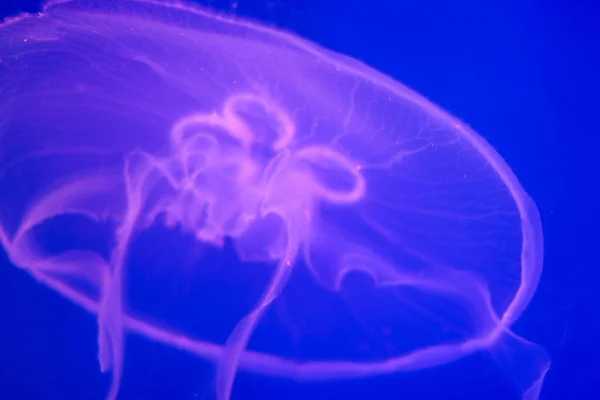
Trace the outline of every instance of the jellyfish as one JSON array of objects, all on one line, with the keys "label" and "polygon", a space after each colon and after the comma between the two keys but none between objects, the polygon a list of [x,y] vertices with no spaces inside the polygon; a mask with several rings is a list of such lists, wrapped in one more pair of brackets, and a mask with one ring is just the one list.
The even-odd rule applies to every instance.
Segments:
[{"label": "jellyfish", "polygon": [[[538,399],[550,361],[544,349],[513,332],[513,326],[532,299],[542,272],[543,242],[539,213],[509,167],[486,141],[465,124],[395,80],[355,60],[281,30],[185,4],[150,0],[66,1],[47,2],[41,13],[4,20],[0,29],[0,241],[11,263],[51,290],[94,315],[98,324],[98,358],[100,370],[113,376],[105,398],[117,399],[123,374],[126,335],[135,335],[176,348],[213,363],[216,399],[229,400],[238,371],[305,382],[354,379],[435,368],[475,354],[485,354],[506,374],[518,395],[527,400]],[[260,264],[270,277],[223,340],[210,340],[193,332],[177,332],[137,313],[127,300],[136,293],[127,285],[131,249],[144,232],[158,225],[180,230],[206,248],[235,253],[239,273],[248,263]],[[92,224],[113,223],[112,240],[108,252],[78,247],[50,249],[42,226],[67,215],[82,217]],[[281,327],[291,318],[300,339],[310,334],[314,348],[296,356],[254,345],[252,339],[289,291],[303,299],[279,315]],[[361,337],[362,347],[350,339],[324,353],[318,343],[332,343],[340,332],[352,329],[370,333]],[[330,299],[352,322],[336,325],[314,296]],[[303,330],[309,317],[318,328]]]}]

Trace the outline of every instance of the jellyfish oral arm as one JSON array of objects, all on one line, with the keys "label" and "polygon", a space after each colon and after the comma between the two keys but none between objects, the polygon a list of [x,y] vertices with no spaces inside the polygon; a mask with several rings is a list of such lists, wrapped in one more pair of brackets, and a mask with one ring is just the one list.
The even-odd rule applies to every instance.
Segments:
[{"label": "jellyfish oral arm", "polygon": [[298,252],[298,238],[294,236],[293,231],[288,231],[287,246],[284,255],[278,263],[273,276],[261,299],[254,309],[239,322],[230,335],[224,347],[217,369],[216,387],[218,400],[229,400],[233,384],[241,355],[246,349],[249,339],[264,313],[269,306],[283,290],[290,277],[295,258]]},{"label": "jellyfish oral arm", "polygon": [[124,180],[126,187],[127,209],[121,225],[117,232],[117,245],[112,253],[110,273],[105,274],[98,316],[98,357],[102,372],[112,371],[112,380],[108,395],[106,400],[115,400],[118,394],[122,377],[125,347],[124,342],[125,332],[123,322],[123,277],[129,245],[140,215],[144,201],[144,190],[150,175],[156,168],[147,162],[148,156],[143,153],[136,152],[125,161]]}]

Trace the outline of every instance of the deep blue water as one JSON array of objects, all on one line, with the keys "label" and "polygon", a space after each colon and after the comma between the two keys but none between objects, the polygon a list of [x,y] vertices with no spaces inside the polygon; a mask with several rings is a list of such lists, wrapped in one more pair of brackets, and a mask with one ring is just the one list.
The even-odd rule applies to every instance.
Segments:
[{"label": "deep blue water", "polygon": [[[600,6],[589,0],[483,2],[479,1],[307,0],[239,0],[236,12],[281,26],[335,50],[353,56],[403,82],[468,123],[500,152],[536,203],[541,214],[545,241],[545,265],[540,286],[533,302],[517,324],[516,332],[548,349],[552,362],[541,399],[600,399],[600,311],[600,258],[596,255],[600,249],[600,146],[599,125]],[[103,398],[109,378],[97,372],[95,319],[38,284],[0,255],[0,400],[27,399],[88,400]],[[509,385],[482,359],[472,357],[459,363],[428,371],[340,384],[301,385],[243,374],[236,380],[234,399],[514,399]],[[209,399],[212,374],[210,367],[177,351],[136,338],[129,340],[122,399]],[[0,17],[38,9],[38,1],[10,0],[0,3]],[[228,9],[229,3],[213,1],[208,3],[219,9]],[[146,300],[151,309],[151,295]]]}]

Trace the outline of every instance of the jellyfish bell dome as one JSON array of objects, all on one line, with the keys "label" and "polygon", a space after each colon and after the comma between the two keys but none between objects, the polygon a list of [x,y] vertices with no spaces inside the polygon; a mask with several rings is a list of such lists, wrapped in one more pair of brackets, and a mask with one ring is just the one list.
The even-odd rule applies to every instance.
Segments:
[{"label": "jellyfish bell dome", "polygon": [[[98,317],[98,356],[101,370],[113,373],[107,399],[117,399],[123,373],[126,335],[136,335],[183,350],[215,364],[215,395],[219,399],[235,398],[234,381],[238,371],[305,382],[350,379],[434,368],[480,352],[490,355],[524,399],[538,399],[549,361],[544,350],[510,330],[532,299],[542,271],[542,233],[537,209],[505,162],[484,139],[459,120],[396,81],[359,62],[282,31],[181,3],[136,0],[49,2],[39,15],[24,15],[2,22],[0,38],[0,239],[10,261],[49,288]],[[176,231],[204,249],[234,255],[223,266],[230,274],[215,276],[212,262],[202,257],[196,266],[205,292],[205,304],[184,310],[192,319],[208,308],[234,321],[223,336],[211,338],[208,331],[175,332],[168,322],[145,317],[135,307],[136,288],[128,283],[136,268],[133,254],[156,226],[164,227],[161,240]],[[58,250],[48,243],[59,234],[48,226],[66,216],[81,216],[92,230],[110,220],[113,234],[105,247],[70,243]],[[232,292],[246,306],[241,314],[209,296],[239,281],[244,276],[240,289],[253,288],[251,297]],[[296,338],[287,345],[254,339],[278,330]],[[156,273],[151,260],[143,265],[144,275]],[[251,281],[253,267],[268,277]]]}]

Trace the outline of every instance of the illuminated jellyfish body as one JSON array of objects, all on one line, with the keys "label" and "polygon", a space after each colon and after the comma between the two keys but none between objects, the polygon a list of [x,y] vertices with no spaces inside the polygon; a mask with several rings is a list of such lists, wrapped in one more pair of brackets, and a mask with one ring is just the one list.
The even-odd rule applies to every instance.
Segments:
[{"label": "illuminated jellyfish body", "polygon": [[[216,398],[229,399],[237,370],[303,381],[350,379],[437,367],[478,352],[489,354],[514,382],[517,393],[526,399],[538,399],[549,360],[542,349],[510,331],[534,294],[542,270],[542,237],[538,213],[508,167],[484,140],[452,117],[397,82],[357,62],[286,33],[180,5],[144,1],[74,2],[50,3],[40,15],[26,15],[4,22],[0,35],[0,237],[11,262],[69,300],[97,315],[100,368],[113,374],[107,398],[117,399],[124,363],[124,335],[132,333],[179,348],[216,364]],[[171,332],[167,326],[151,323],[127,309],[126,274],[130,247],[140,233],[157,224],[179,228],[207,247],[221,249],[230,241],[240,261],[264,263],[271,277],[261,294],[221,343]],[[294,269],[304,268],[317,289],[339,298],[360,322],[357,326],[386,337],[396,346],[376,354],[352,357],[342,353],[300,360],[248,346],[263,317],[291,285],[297,292],[305,289],[292,279]],[[93,221],[114,221],[114,242],[108,258],[86,248],[51,253],[39,236],[39,226],[61,215],[81,215]],[[348,283],[352,274],[368,278],[373,284],[368,296]],[[322,319],[320,336],[326,342],[328,319]],[[403,332],[411,332],[423,340],[408,339]],[[306,306],[315,308],[306,289]],[[88,285],[84,291],[74,281]]]}]

